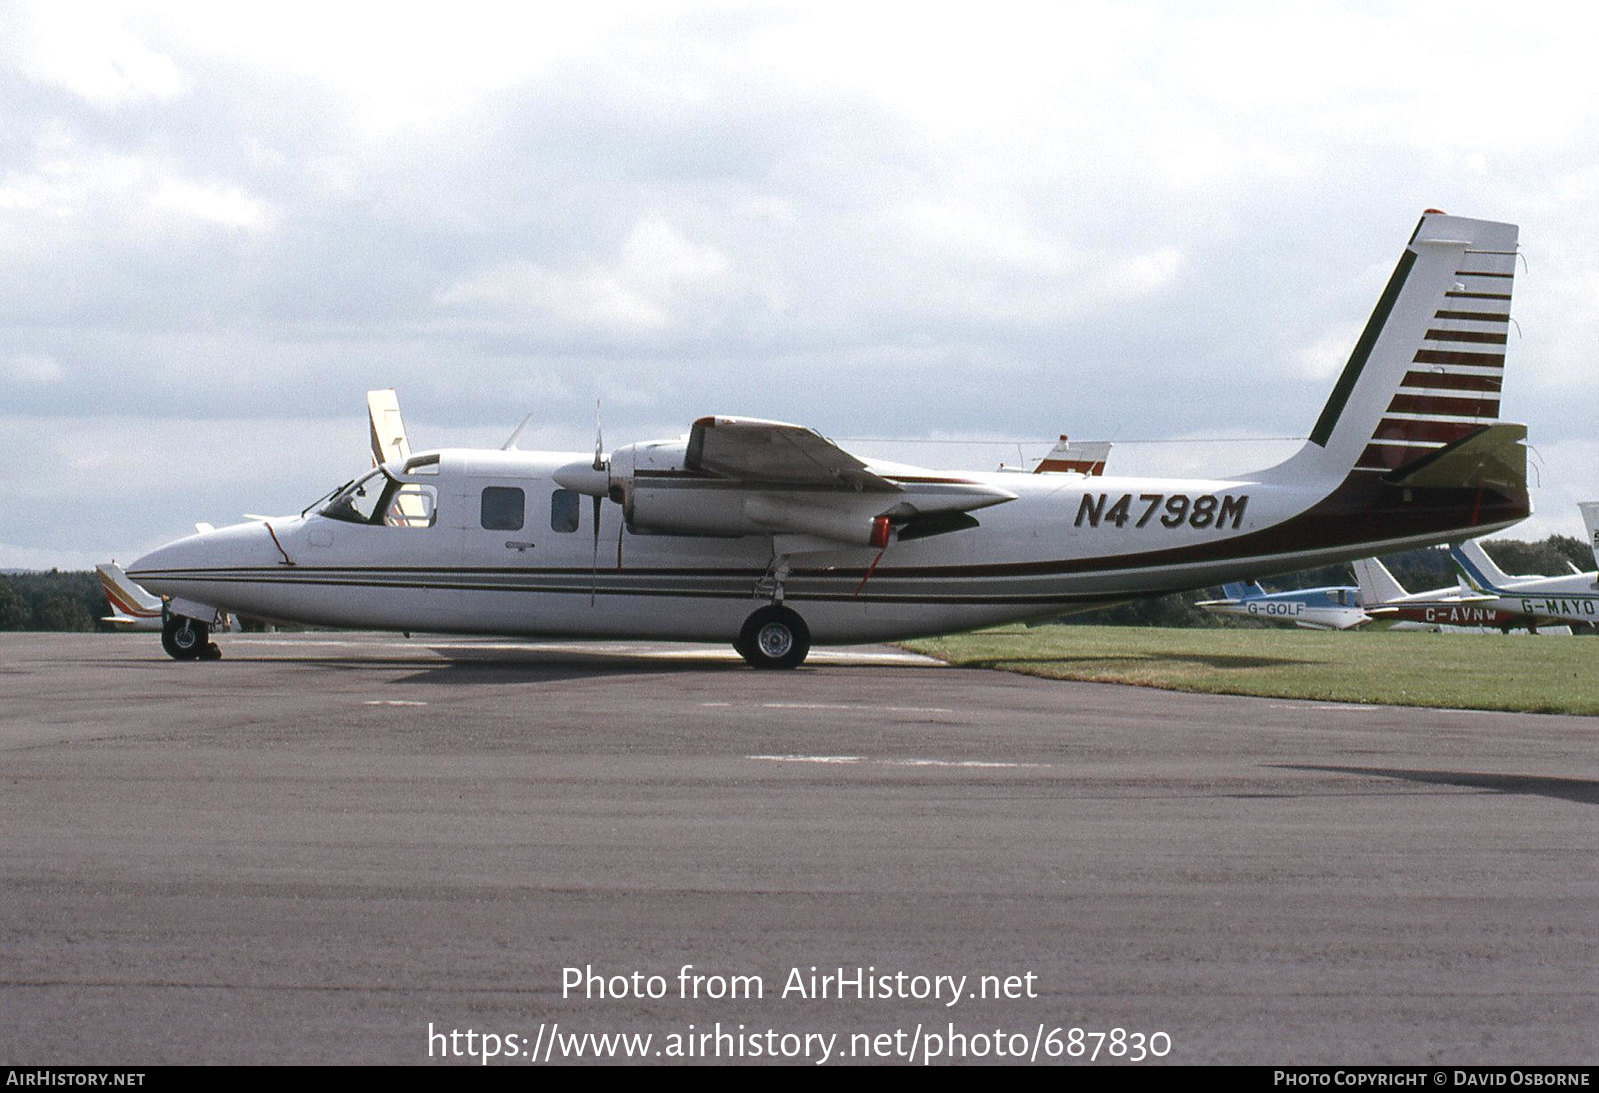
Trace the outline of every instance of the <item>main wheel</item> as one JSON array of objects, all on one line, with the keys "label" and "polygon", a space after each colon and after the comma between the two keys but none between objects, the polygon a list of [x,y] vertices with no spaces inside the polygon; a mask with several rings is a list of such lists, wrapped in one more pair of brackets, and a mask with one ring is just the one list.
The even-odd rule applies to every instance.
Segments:
[{"label": "main wheel", "polygon": [[181,616],[169,616],[163,625],[162,638],[163,649],[174,659],[183,660],[197,659],[205,656],[209,643],[209,626],[196,620]]},{"label": "main wheel", "polygon": [[773,605],[755,611],[746,621],[734,647],[752,667],[764,669],[787,669],[796,667],[804,661],[810,648],[810,638],[808,627],[797,613],[785,607]]}]

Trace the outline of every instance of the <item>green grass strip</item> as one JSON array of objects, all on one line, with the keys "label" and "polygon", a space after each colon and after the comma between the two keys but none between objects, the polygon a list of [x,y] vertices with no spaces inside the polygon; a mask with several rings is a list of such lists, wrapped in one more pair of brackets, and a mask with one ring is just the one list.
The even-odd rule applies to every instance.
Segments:
[{"label": "green grass strip", "polygon": [[904,647],[961,666],[994,668],[1050,678],[1127,684],[1182,691],[1364,703],[1599,716],[1599,638],[1552,635],[1403,632],[1338,632],[1250,629],[1219,630],[1073,626],[1009,627],[907,642]]}]

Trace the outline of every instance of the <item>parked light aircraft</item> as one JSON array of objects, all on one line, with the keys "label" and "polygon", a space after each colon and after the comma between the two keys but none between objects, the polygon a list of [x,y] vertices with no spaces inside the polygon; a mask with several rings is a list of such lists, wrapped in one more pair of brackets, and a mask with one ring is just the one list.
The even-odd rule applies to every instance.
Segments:
[{"label": "parked light aircraft", "polygon": [[[1451,558],[1462,577],[1483,600],[1487,607],[1539,618],[1591,624],[1599,623],[1599,571],[1557,576],[1510,576],[1498,568],[1478,542],[1467,542],[1451,547]],[[1587,527],[1590,543],[1599,542],[1599,503],[1586,503],[1580,506]],[[1595,556],[1599,564],[1599,545],[1595,545]]]},{"label": "parked light aircraft", "polygon": [[1515,226],[1428,212],[1421,218],[1305,445],[1288,460],[1252,474],[1196,479],[936,471],[860,459],[804,426],[733,417],[701,417],[684,438],[627,445],[609,453],[442,450],[389,461],[292,516],[216,529],[157,548],[128,569],[143,586],[170,597],[168,631],[181,656],[201,656],[219,609],[329,626],[500,634],[727,641],[757,667],[794,667],[813,644],[873,641],[968,629],[1481,535],[1527,517],[1524,426],[1497,422],[1517,239]]},{"label": "parked light aircraft", "polygon": [[162,600],[134,583],[120,566],[113,562],[96,566],[96,573],[113,614],[102,618],[122,628],[153,631],[163,629]]},{"label": "parked light aircraft", "polygon": [[1537,616],[1504,609],[1493,602],[1493,597],[1475,592],[1463,583],[1409,594],[1377,557],[1357,561],[1352,564],[1364,607],[1374,627],[1437,629],[1448,627],[1473,628],[1497,628],[1506,633],[1513,629],[1527,629],[1536,634],[1543,620]]},{"label": "parked light aircraft", "polygon": [[1271,593],[1267,591],[1257,582],[1223,584],[1223,599],[1199,602],[1195,605],[1212,613],[1288,623],[1311,629],[1349,629],[1364,625],[1371,619],[1362,608],[1358,588],[1345,586],[1302,589]]},{"label": "parked light aircraft", "polygon": [[[114,561],[96,566],[96,571],[112,613],[101,620],[126,630],[162,631],[165,644],[174,645],[176,631],[167,629],[163,601],[131,580],[121,566]],[[215,618],[214,625],[223,629],[240,630],[239,619],[220,611]],[[210,642],[198,655],[214,659],[220,656],[220,650]],[[203,530],[210,525],[196,525]]]}]

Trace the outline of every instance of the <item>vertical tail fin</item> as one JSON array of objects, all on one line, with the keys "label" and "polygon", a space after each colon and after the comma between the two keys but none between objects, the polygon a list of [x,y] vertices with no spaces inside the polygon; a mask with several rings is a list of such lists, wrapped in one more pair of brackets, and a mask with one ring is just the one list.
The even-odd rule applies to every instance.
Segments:
[{"label": "vertical tail fin", "polygon": [[393,389],[382,389],[367,392],[367,400],[369,413],[370,439],[374,465],[392,461],[402,461],[409,458],[411,453],[396,394]]},{"label": "vertical tail fin", "polygon": [[131,580],[119,565],[113,563],[97,565],[96,571],[107,600],[114,612],[111,621],[130,623],[161,619],[162,601]]},{"label": "vertical tail fin", "polygon": [[1034,469],[1033,473],[1053,473],[1072,472],[1090,476],[1103,475],[1109,452],[1113,445],[1108,441],[1070,442],[1066,435],[1061,435],[1057,444]]},{"label": "vertical tail fin", "polygon": [[1496,592],[1514,578],[1504,573],[1491,559],[1477,540],[1472,540],[1453,545],[1450,549],[1451,560],[1460,576],[1475,590],[1481,592]]},{"label": "vertical tail fin", "polygon": [[1312,431],[1303,458],[1330,474],[1349,470],[1384,476],[1471,434],[1498,418],[1518,232],[1514,225],[1456,217],[1429,211],[1420,221]]},{"label": "vertical tail fin", "polygon": [[1409,594],[1378,558],[1356,560],[1352,564],[1363,605],[1370,606],[1402,599]]},{"label": "vertical tail fin", "polygon": [[1578,503],[1583,518],[1590,546],[1594,554],[1596,566],[1599,566],[1599,501]]}]

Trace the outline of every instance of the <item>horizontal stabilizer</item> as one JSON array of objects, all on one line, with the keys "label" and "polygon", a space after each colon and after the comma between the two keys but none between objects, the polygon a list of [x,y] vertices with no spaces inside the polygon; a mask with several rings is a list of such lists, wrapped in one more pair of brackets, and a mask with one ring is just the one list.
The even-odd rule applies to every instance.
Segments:
[{"label": "horizontal stabilizer", "polygon": [[1392,484],[1402,487],[1451,489],[1484,487],[1504,491],[1526,491],[1526,425],[1511,423],[1497,423],[1481,427],[1451,443],[1390,472],[1386,477]]}]

